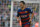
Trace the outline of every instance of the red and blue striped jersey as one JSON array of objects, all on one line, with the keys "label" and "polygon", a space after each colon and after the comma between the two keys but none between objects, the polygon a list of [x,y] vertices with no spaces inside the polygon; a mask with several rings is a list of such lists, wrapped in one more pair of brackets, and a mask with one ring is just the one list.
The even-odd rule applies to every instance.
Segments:
[{"label": "red and blue striped jersey", "polygon": [[30,18],[29,16],[31,12],[32,14],[33,12],[33,10],[32,12],[30,8],[26,8],[23,10],[19,9],[17,12],[17,17],[21,16],[19,17],[21,17],[22,24],[28,23]]}]

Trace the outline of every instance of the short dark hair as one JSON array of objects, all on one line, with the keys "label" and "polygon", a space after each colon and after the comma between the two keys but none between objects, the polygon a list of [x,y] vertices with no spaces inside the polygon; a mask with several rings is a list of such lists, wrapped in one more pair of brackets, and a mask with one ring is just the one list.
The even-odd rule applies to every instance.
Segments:
[{"label": "short dark hair", "polygon": [[20,1],[21,4],[22,2],[25,6],[25,2],[24,1]]}]

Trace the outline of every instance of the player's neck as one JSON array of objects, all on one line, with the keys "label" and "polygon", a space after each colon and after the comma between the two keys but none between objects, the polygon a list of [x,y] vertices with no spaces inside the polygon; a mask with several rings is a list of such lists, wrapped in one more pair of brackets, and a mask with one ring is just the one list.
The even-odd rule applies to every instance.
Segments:
[{"label": "player's neck", "polygon": [[25,9],[25,6],[22,7],[24,8],[20,8],[23,10]]}]

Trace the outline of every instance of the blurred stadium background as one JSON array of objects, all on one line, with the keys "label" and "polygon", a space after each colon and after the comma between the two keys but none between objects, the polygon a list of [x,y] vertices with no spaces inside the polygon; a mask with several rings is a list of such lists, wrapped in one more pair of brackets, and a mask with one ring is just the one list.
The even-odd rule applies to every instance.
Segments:
[{"label": "blurred stadium background", "polygon": [[0,0],[0,27],[10,27],[10,17],[11,5],[11,0]]},{"label": "blurred stadium background", "polygon": [[[34,13],[34,17],[31,24],[31,27],[35,27],[35,24],[38,23],[39,23],[39,4],[37,3],[26,3],[26,7],[32,9]],[[17,10],[20,9],[19,2],[20,1],[14,1],[13,4],[13,27],[20,27],[19,22],[18,24],[16,16],[17,14]],[[30,17],[31,19],[31,14]],[[19,17],[19,19],[20,19],[20,18]]]},{"label": "blurred stadium background", "polygon": [[[0,27],[10,27],[10,17],[11,5],[11,0],[0,0]],[[31,8],[32,9],[34,13],[34,17],[31,24],[33,26],[31,27],[35,27],[35,24],[38,23],[39,23],[39,4],[37,3],[26,3],[26,7],[29,8]],[[13,10],[13,27],[20,27],[19,22],[18,24],[16,16],[17,14],[17,10],[20,9],[19,2],[18,1],[14,1],[13,4],[14,5]],[[31,17],[31,16],[30,15],[30,17]],[[20,19],[20,18],[19,17],[19,19]]]}]

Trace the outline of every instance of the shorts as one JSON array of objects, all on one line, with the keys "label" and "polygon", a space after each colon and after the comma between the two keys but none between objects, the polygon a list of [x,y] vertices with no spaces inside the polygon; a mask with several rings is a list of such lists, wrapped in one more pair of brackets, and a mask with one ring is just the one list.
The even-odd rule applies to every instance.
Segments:
[{"label": "shorts", "polygon": [[27,24],[22,24],[22,27],[30,27],[30,23],[25,23]]}]

